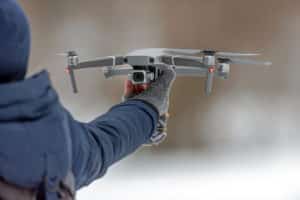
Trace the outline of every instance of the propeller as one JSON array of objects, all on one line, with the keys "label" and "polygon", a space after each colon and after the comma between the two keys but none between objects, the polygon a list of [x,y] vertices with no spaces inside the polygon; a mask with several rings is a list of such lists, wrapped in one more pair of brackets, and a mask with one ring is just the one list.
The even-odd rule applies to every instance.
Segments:
[{"label": "propeller", "polygon": [[203,50],[197,49],[163,49],[164,52],[169,54],[178,55],[178,54],[181,55],[192,55],[201,54],[199,53],[203,52]]},{"label": "propeller", "polygon": [[242,53],[226,52],[216,52],[217,57],[218,56],[231,57],[243,57],[254,56],[258,56],[262,54],[258,53]]},{"label": "propeller", "polygon": [[188,55],[196,55],[201,53],[206,54],[214,55],[218,56],[233,57],[253,56],[257,56],[262,55],[258,52],[246,52],[242,53],[232,52],[224,52],[207,49],[206,50],[194,49],[175,49],[161,48],[159,49],[144,49],[144,53],[147,52],[156,51],[156,52],[158,51],[171,54]]},{"label": "propeller", "polygon": [[198,49],[186,49],[166,48],[148,48],[146,49],[141,49],[130,52],[128,55],[149,55],[153,56],[166,55],[194,55],[201,54],[214,56],[221,57],[240,57],[257,56],[262,55],[258,52],[252,52],[254,53],[247,52],[243,53],[231,52],[224,52],[213,50],[208,49],[204,50]]},{"label": "propeller", "polygon": [[[258,53],[251,53],[247,52],[243,53],[231,52],[221,52],[213,50],[209,50],[191,49],[170,49],[164,48],[166,49],[158,49],[161,51],[165,53],[173,54],[186,55],[194,55],[202,53],[205,54],[209,54],[218,56],[233,57],[254,56],[258,56],[262,54]],[[152,49],[148,49],[151,51],[156,51],[158,50]]]},{"label": "propeller", "polygon": [[272,62],[260,61],[246,59],[236,58],[219,58],[219,62],[221,62],[225,60],[229,63],[232,64],[238,64],[253,65],[270,66],[272,65]]},{"label": "propeller", "polygon": [[68,56],[68,52],[64,52],[66,53],[59,53],[55,54],[56,56],[67,57]]},{"label": "propeller", "polygon": [[78,56],[77,52],[75,51],[65,51],[67,52],[58,53],[55,55],[60,56],[66,57],[71,56]]},{"label": "propeller", "polygon": [[248,57],[257,56],[261,55],[261,54],[257,52],[253,53],[247,52],[243,53],[231,52],[223,52],[212,50],[205,50],[200,53],[203,53],[204,55],[208,55],[220,57]]},{"label": "propeller", "polygon": [[149,48],[145,49],[141,49],[130,52],[128,55],[141,55],[145,56],[146,55],[153,56],[170,55],[194,55],[198,54],[202,52],[202,50],[194,49],[181,49],[163,48]]}]

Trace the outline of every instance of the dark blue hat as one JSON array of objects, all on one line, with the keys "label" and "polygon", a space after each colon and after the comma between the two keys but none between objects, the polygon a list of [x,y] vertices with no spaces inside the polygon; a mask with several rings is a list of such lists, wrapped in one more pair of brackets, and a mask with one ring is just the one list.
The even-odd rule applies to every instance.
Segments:
[{"label": "dark blue hat", "polygon": [[25,76],[27,69],[30,51],[30,30],[28,22],[26,17],[22,9],[15,0],[0,0],[0,83],[9,82],[15,80],[22,80]]}]

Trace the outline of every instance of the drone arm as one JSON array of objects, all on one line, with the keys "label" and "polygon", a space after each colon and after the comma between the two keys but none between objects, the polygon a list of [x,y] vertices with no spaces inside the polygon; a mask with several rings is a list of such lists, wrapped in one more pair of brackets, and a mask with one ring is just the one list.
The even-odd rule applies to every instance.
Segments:
[{"label": "drone arm", "polygon": [[82,62],[78,63],[78,65],[73,68],[75,69],[94,68],[99,67],[112,67],[118,65],[123,65],[124,63],[124,58],[120,56],[113,56],[111,57],[107,57],[93,60],[87,61]]},{"label": "drone arm", "polygon": [[78,93],[78,89],[75,76],[74,70],[80,69],[91,68],[102,67],[106,67],[108,71],[110,69],[111,69],[115,66],[124,64],[124,58],[120,56],[108,57],[97,59],[89,61],[82,62],[78,62],[78,54],[77,56],[76,52],[69,52],[68,59],[68,65],[67,72],[69,73],[72,87],[74,93]]},{"label": "drone arm", "polygon": [[202,57],[188,56],[161,56],[160,58],[159,56],[159,61],[164,64],[169,65],[176,66],[199,67],[205,67],[205,65],[203,63],[203,59]]},{"label": "drone arm", "polygon": [[177,76],[181,76],[182,77],[187,76],[191,77],[189,76],[198,77],[202,77],[206,76],[207,72],[208,71],[203,68],[195,67],[176,66],[175,69],[174,67]]}]

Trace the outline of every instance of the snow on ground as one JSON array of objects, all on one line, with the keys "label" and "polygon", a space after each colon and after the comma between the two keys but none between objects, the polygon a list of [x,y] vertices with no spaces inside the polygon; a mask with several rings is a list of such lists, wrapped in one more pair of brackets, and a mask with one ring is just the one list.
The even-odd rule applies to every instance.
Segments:
[{"label": "snow on ground", "polygon": [[92,200],[96,199],[111,200],[115,200],[119,199],[126,200],[182,200],[186,199],[193,200],[293,200],[300,200],[300,160],[299,151],[291,150],[280,150],[266,153],[264,152],[254,154],[233,154],[223,153],[223,155],[214,155],[206,154],[202,155],[198,152],[172,152],[160,154],[150,155],[140,152],[113,167],[106,176],[89,187],[80,191],[78,195],[78,200]]}]

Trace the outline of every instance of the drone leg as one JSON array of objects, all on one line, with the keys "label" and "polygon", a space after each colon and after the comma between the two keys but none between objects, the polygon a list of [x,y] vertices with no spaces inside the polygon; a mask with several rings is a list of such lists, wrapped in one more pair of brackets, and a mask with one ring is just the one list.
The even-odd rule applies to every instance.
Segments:
[{"label": "drone leg", "polygon": [[73,69],[69,68],[68,72],[70,76],[71,83],[73,90],[74,93],[78,93],[78,90],[76,82],[75,74]]},{"label": "drone leg", "polygon": [[205,93],[208,97],[211,93],[213,88],[213,83],[214,73],[212,72],[208,72],[207,78],[205,84]]}]

